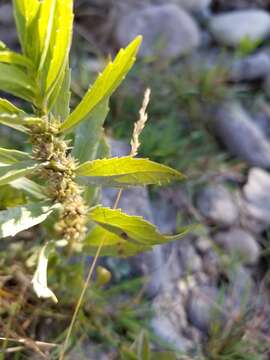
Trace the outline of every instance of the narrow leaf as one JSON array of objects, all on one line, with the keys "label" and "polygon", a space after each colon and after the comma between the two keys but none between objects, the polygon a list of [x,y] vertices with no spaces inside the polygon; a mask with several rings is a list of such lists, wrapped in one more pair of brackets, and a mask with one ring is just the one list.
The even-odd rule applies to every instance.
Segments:
[{"label": "narrow leaf", "polygon": [[45,194],[46,190],[40,185],[35,182],[24,177],[17,179],[10,182],[9,185],[16,189],[21,190],[26,192],[34,197],[39,200],[46,200],[47,198]]},{"label": "narrow leaf", "polygon": [[71,71],[69,67],[69,64],[67,63],[65,71],[63,73],[63,79],[59,79],[59,80],[52,93],[50,96],[48,103],[48,108],[56,117],[60,117],[61,121],[67,118],[70,112],[70,100],[71,94],[70,90],[71,76]]},{"label": "narrow leaf", "polygon": [[52,298],[52,299],[56,304],[58,301],[54,293],[48,288],[47,283],[47,276],[48,258],[51,251],[54,246],[52,242],[48,242],[50,243],[45,244],[42,248],[39,255],[37,268],[34,275],[32,282],[33,284],[33,288],[36,294],[39,298]]},{"label": "narrow leaf", "polygon": [[0,98],[0,113],[13,114],[23,114],[24,112],[24,111],[20,109],[7,100],[2,98]]},{"label": "narrow leaf", "polygon": [[26,161],[30,159],[30,155],[27,153],[21,151],[10,149],[0,148],[0,162],[6,164],[11,164],[16,163],[22,161]]},{"label": "narrow leaf", "polygon": [[24,176],[31,174],[40,167],[40,164],[36,163],[35,161],[29,160],[30,161],[21,162],[10,165],[4,165],[0,166],[0,185],[3,185],[11,182],[12,181]]},{"label": "narrow leaf", "polygon": [[57,3],[57,28],[55,31],[55,41],[53,45],[51,59],[49,67],[48,72],[46,83],[46,92],[50,92],[52,88],[63,73],[67,64],[72,37],[73,17],[73,0],[58,0]]},{"label": "narrow leaf", "polygon": [[54,211],[59,208],[59,204],[52,205],[47,202],[40,202],[38,203],[34,203],[18,207],[7,209],[9,210],[0,211],[0,238],[6,238],[4,237],[14,236],[18,233],[22,231],[32,227],[42,222]]},{"label": "narrow leaf", "polygon": [[138,36],[126,49],[121,49],[113,62],[110,62],[105,69],[99,76],[95,82],[90,88],[82,100],[79,104],[62,125],[62,130],[64,131],[68,130],[76,125],[80,122],[87,119],[86,118],[89,114],[100,102],[108,100],[112,93],[116,90],[131,68],[135,61],[135,57],[142,40],[142,36]]},{"label": "narrow leaf", "polygon": [[185,176],[171,168],[151,161],[147,159],[143,159],[128,157],[123,157],[121,158],[116,158],[97,160],[87,162],[79,166],[76,171],[77,175],[86,177],[85,180],[88,184],[96,184],[106,186],[113,186],[117,187],[137,185],[148,185],[153,184],[160,185],[175,180],[181,180],[185,179]]},{"label": "narrow leaf", "polygon": [[17,130],[25,133],[29,132],[28,126],[33,125],[37,125],[41,123],[42,121],[40,118],[30,117],[23,114],[13,114],[15,115],[9,114],[1,114],[0,112],[0,123],[7,126],[11,127]]},{"label": "narrow leaf", "polygon": [[29,69],[33,69],[34,65],[31,60],[23,55],[17,53],[12,51],[0,51],[0,62],[22,66]]},{"label": "narrow leaf", "polygon": [[4,64],[0,63],[0,90],[11,94],[31,102],[33,100],[35,91],[35,85],[33,81],[29,77],[29,76],[16,66],[12,65]]}]

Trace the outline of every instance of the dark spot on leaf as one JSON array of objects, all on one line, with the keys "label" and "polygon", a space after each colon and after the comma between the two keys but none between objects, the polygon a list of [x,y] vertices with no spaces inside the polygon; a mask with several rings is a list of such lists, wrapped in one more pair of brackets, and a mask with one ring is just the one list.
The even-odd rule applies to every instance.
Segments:
[{"label": "dark spot on leaf", "polygon": [[129,240],[127,239],[129,238],[127,233],[123,232],[119,235],[125,240]]}]

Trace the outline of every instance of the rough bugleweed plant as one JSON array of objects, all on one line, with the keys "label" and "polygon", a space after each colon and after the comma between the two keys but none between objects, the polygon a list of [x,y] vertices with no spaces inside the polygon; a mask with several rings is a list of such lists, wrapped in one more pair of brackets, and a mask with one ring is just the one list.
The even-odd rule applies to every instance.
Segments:
[{"label": "rough bugleweed plant", "polygon": [[74,110],[70,113],[70,81],[69,52],[72,38],[73,16],[73,0],[14,0],[14,11],[18,34],[22,49],[22,54],[14,52],[1,43],[0,54],[0,90],[27,101],[31,105],[32,111],[27,113],[6,99],[0,98],[0,123],[27,134],[33,151],[28,153],[10,149],[0,148],[0,185],[9,184],[13,187],[22,189],[30,194],[31,201],[25,205],[0,211],[0,237],[9,237],[44,221],[55,212],[54,234],[52,239],[44,244],[40,252],[37,268],[33,280],[34,289],[39,297],[57,299],[53,293],[47,286],[47,273],[48,252],[55,251],[80,251],[93,256],[99,248],[101,255],[112,256],[131,256],[150,249],[155,245],[179,238],[185,231],[175,236],[167,236],[160,234],[154,226],[140,217],[126,215],[119,209],[106,208],[95,204],[99,186],[106,186],[122,188],[135,185],[161,184],[184,178],[179,172],[146,159],[136,158],[139,145],[139,137],[146,120],[146,108],[149,98],[147,92],[139,121],[135,124],[130,156],[115,158],[108,158],[108,149],[103,132],[103,124],[109,109],[108,105],[110,97],[120,84],[132,66],[141,41],[140,36],[119,52],[114,61],[109,63]]}]

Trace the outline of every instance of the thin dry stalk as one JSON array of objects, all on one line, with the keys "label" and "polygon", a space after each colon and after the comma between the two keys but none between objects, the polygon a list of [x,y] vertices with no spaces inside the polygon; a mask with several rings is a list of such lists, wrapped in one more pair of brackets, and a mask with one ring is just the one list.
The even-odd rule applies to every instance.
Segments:
[{"label": "thin dry stalk", "polygon": [[148,87],[144,94],[143,102],[141,108],[139,112],[139,118],[137,122],[135,122],[134,127],[133,133],[131,141],[131,151],[130,155],[132,156],[136,156],[138,154],[138,150],[141,144],[139,140],[139,138],[145,126],[147,119],[148,119],[147,108],[150,101],[150,97],[151,91]]}]

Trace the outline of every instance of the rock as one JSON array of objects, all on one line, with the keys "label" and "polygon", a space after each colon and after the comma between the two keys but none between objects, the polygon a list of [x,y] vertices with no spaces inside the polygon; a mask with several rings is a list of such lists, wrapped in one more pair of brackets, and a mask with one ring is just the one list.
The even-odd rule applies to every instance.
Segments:
[{"label": "rock", "polygon": [[179,4],[181,7],[189,11],[194,12],[200,12],[206,10],[210,5],[212,1],[213,0],[175,0],[175,3]]},{"label": "rock", "polygon": [[251,265],[256,263],[259,257],[260,253],[260,249],[258,244],[256,240],[251,233],[240,228],[234,228],[228,231],[221,231],[215,234],[214,241],[228,251],[229,254],[238,257],[236,258],[245,264]]},{"label": "rock", "polygon": [[254,42],[259,41],[265,39],[269,35],[270,31],[270,16],[267,12],[263,10],[249,10],[242,10],[229,12],[219,15],[214,16],[209,23],[209,27],[210,31],[216,40],[225,45],[234,46],[238,46],[244,38],[248,38]]},{"label": "rock", "polygon": [[236,60],[232,65],[230,72],[230,79],[236,82],[243,81],[249,81],[266,78],[270,71],[270,56],[264,52],[262,52],[249,56],[245,58]]},{"label": "rock", "polygon": [[187,274],[201,271],[202,267],[202,261],[200,257],[196,252],[194,248],[191,244],[187,243],[182,243],[179,247],[178,252],[180,257],[180,261],[185,273]]},{"label": "rock", "polygon": [[215,287],[204,286],[193,290],[189,297],[187,305],[187,310],[188,318],[192,325],[196,327],[201,331],[206,334],[209,332],[211,325],[211,321],[224,321],[224,316],[221,307],[218,303],[218,291]]},{"label": "rock", "polygon": [[269,6],[269,0],[219,0],[213,0],[213,4],[216,9],[217,7],[219,11],[225,11],[238,9],[257,8],[255,7],[264,8],[268,8]]},{"label": "rock", "polygon": [[252,120],[249,115],[241,105],[240,103],[234,102],[225,104],[218,109],[214,115],[213,128],[216,134],[226,146],[231,154],[237,156],[241,159],[246,161],[250,165],[265,168],[270,168],[270,144],[262,131]]},{"label": "rock", "polygon": [[140,56],[145,57],[156,57],[170,58],[184,55],[190,52],[199,45],[200,39],[200,35],[199,30],[195,22],[190,15],[180,8],[172,4],[166,4],[155,6],[147,6],[137,9],[131,10],[119,19],[116,30],[116,39],[120,46],[124,46],[134,39],[136,35],[141,34],[144,38],[140,52]]},{"label": "rock", "polygon": [[184,352],[188,350],[192,345],[190,341],[181,335],[181,332],[188,327],[185,309],[179,296],[175,300],[175,294],[162,294],[157,297],[154,301],[152,305],[155,311],[155,315],[151,322],[151,326],[155,334],[162,339],[174,347],[179,351]]},{"label": "rock", "polygon": [[238,311],[238,312],[242,313],[244,308],[248,305],[252,298],[254,286],[254,283],[250,274],[249,269],[245,268],[241,266],[234,268],[229,274],[229,281],[230,281],[228,301],[230,307],[234,312]]},{"label": "rock", "polygon": [[230,226],[237,222],[238,216],[238,210],[236,205],[231,194],[224,186],[220,185],[209,185],[200,191],[197,196],[196,200],[196,204],[200,212],[205,218],[209,220],[213,223],[223,226]]},{"label": "rock", "polygon": [[249,172],[247,182],[243,188],[243,196],[239,202],[241,208],[242,218],[242,224],[251,230],[255,232],[260,232],[266,229],[270,224],[270,174],[262,169],[256,168],[252,168]]}]

